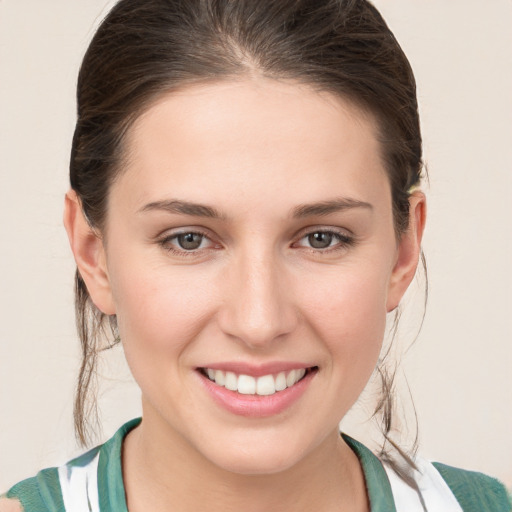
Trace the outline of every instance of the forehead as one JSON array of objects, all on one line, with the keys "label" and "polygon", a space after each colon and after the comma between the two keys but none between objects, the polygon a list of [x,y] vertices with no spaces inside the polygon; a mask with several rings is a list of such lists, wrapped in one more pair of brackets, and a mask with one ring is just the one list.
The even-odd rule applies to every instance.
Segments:
[{"label": "forehead", "polygon": [[217,199],[228,205],[236,198],[247,198],[247,205],[256,206],[258,198],[264,202],[280,196],[282,202],[298,203],[325,199],[326,194],[350,196],[366,195],[366,199],[387,192],[388,182],[381,160],[376,125],[372,117],[349,102],[329,93],[315,91],[309,86],[266,79],[214,83],[195,86],[165,94],[140,116],[128,133],[126,144],[126,165],[112,193],[129,197],[135,207],[169,194],[191,200],[210,203]]}]

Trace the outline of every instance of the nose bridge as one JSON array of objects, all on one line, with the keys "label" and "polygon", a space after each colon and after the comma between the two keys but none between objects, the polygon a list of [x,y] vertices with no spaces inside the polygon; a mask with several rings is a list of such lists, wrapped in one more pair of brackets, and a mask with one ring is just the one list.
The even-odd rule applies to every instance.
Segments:
[{"label": "nose bridge", "polygon": [[264,347],[279,337],[292,331],[296,323],[296,317],[293,304],[286,286],[286,275],[280,259],[269,246],[257,249],[253,246],[242,250],[236,256],[228,275],[229,287],[228,296],[221,314],[221,328],[228,334],[236,337],[252,348]]}]

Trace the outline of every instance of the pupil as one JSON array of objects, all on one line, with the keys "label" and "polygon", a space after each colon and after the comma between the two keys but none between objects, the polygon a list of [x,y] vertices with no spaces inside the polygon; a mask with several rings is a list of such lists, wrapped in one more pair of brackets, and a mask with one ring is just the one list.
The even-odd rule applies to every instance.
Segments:
[{"label": "pupil", "polygon": [[187,233],[178,236],[178,242],[181,248],[188,250],[198,249],[202,241],[203,235],[195,233]]},{"label": "pupil", "polygon": [[332,241],[333,235],[330,233],[321,232],[317,232],[309,235],[308,240],[310,244],[313,248],[325,248],[329,247]]}]

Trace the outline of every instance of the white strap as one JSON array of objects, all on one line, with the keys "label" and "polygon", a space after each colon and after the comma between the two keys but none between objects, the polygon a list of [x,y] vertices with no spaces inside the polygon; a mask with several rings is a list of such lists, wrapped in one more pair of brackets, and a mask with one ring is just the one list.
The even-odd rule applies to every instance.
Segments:
[{"label": "white strap", "polygon": [[94,458],[85,466],[79,466],[65,465],[58,468],[59,478],[64,504],[65,512],[100,512],[98,495],[97,474],[99,455],[99,451]]},{"label": "white strap", "polygon": [[417,492],[403,481],[388,464],[383,464],[390,482],[397,512],[423,512],[426,510],[429,512],[463,512],[462,508],[451,491],[449,487],[436,469],[430,462],[420,458],[416,458],[415,462],[418,468],[414,475],[416,481],[424,503],[425,509],[423,506]]}]

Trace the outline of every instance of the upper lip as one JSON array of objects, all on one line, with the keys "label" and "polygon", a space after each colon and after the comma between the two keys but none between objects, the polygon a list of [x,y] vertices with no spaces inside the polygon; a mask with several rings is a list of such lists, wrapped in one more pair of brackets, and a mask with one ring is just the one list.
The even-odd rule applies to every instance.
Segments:
[{"label": "upper lip", "polygon": [[234,361],[227,361],[225,362],[209,363],[197,368],[206,368],[228,372],[232,372],[236,374],[241,374],[256,377],[290,371],[296,369],[307,369],[315,366],[316,365],[306,363],[287,361],[286,362],[280,361],[271,362],[258,364]]}]

